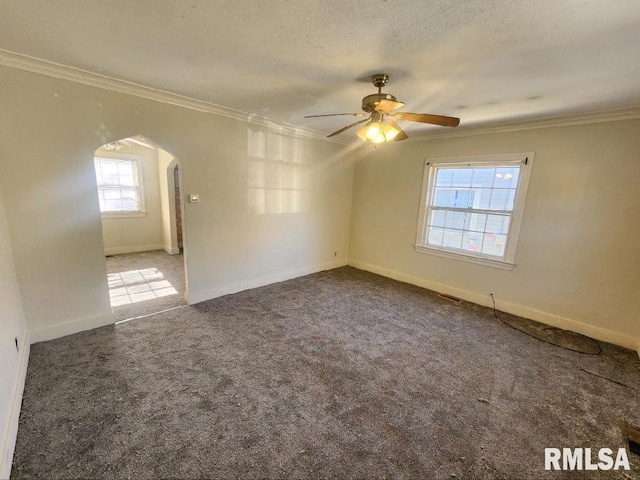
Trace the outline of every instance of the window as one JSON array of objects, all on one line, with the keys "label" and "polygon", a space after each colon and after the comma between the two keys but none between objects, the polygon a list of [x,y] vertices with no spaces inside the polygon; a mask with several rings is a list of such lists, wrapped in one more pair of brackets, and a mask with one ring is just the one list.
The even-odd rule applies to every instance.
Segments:
[{"label": "window", "polygon": [[136,214],[144,214],[144,207],[141,177],[139,170],[140,162],[140,156],[120,154],[116,157],[102,156],[94,158],[94,162],[97,180],[100,209],[104,216],[136,216]]},{"label": "window", "polygon": [[534,153],[485,156],[429,159],[425,163],[416,245],[417,252],[456,258],[505,269],[513,269],[517,241],[524,208],[524,204]]}]

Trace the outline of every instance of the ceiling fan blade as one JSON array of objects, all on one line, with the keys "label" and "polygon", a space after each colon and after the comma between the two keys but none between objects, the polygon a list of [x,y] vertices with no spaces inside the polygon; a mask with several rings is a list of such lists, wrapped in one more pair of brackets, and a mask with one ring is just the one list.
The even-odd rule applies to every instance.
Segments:
[{"label": "ceiling fan blade", "polygon": [[403,102],[399,102],[386,99],[382,99],[376,106],[375,110],[379,112],[387,114],[405,105]]},{"label": "ceiling fan blade", "polygon": [[341,129],[327,136],[328,137],[332,137],[341,133],[347,130],[348,129],[360,124],[368,121],[370,119],[366,119],[360,120]]},{"label": "ceiling fan blade", "polygon": [[332,114],[314,115],[310,115],[302,117],[305,118],[326,117],[335,116],[354,116],[361,117],[366,115],[368,114],[362,113],[338,113],[336,114]]},{"label": "ceiling fan blade", "polygon": [[459,125],[461,119],[454,117],[427,114],[422,114],[406,112],[399,112],[395,114],[391,114],[392,117],[396,119],[405,120],[423,123],[433,124],[443,126],[455,127]]}]

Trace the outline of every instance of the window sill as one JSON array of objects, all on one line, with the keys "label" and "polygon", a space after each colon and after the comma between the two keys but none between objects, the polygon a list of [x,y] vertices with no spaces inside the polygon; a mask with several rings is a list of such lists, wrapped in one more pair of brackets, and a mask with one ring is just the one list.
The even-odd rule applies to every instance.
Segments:
[{"label": "window sill", "polygon": [[113,218],[127,218],[146,217],[147,212],[140,211],[138,212],[102,212],[100,216],[104,219]]},{"label": "window sill", "polygon": [[513,270],[516,264],[502,260],[498,260],[468,255],[461,253],[442,250],[421,246],[415,246],[416,251],[420,253],[458,260],[459,260],[504,270]]}]

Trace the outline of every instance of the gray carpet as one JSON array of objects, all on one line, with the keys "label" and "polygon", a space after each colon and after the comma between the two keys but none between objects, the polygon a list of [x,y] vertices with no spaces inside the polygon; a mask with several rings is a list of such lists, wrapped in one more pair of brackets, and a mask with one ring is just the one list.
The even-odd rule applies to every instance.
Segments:
[{"label": "gray carpet", "polygon": [[106,258],[110,298],[113,312],[116,321],[124,320],[154,313],[179,306],[186,305],[185,294],[185,282],[184,259],[183,255],[170,255],[161,250],[118,255]]},{"label": "gray carpet", "polygon": [[[457,305],[429,291],[346,267],[227,296],[138,320],[33,345],[29,365],[12,474],[14,478],[505,478],[638,478],[640,461],[630,454],[632,472],[544,472],[544,447],[608,447],[616,450],[623,445],[620,421],[640,425],[640,363],[635,353],[606,343],[600,356],[583,355],[537,341],[497,321],[490,309],[467,303]],[[522,328],[545,331],[539,324],[503,315]]]}]

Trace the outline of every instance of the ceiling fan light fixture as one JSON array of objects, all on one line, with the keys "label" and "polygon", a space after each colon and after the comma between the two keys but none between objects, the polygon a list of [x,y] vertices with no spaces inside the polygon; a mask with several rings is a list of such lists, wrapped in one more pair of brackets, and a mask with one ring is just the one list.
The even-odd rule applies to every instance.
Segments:
[{"label": "ceiling fan light fixture", "polygon": [[383,121],[372,120],[359,130],[356,134],[364,141],[373,144],[379,144],[392,141],[400,132],[399,127],[392,121],[387,120]]},{"label": "ceiling fan light fixture", "polygon": [[383,126],[383,133],[385,138],[387,142],[393,140],[398,135],[400,131],[394,123],[394,122],[390,121],[385,123]]},{"label": "ceiling fan light fixture", "polygon": [[380,123],[376,122],[372,122],[367,126],[366,133],[366,138],[374,143],[381,143],[385,141],[385,137],[384,136],[382,127]]},{"label": "ceiling fan light fixture", "polygon": [[365,125],[365,126],[358,130],[357,135],[364,141],[371,144],[377,144],[384,143],[386,140],[383,129],[383,127],[379,122],[375,121],[371,121]]},{"label": "ceiling fan light fixture", "polygon": [[120,142],[116,141],[114,142],[110,142],[104,145],[103,144],[103,148],[107,150],[114,151],[120,150],[123,146]]}]

